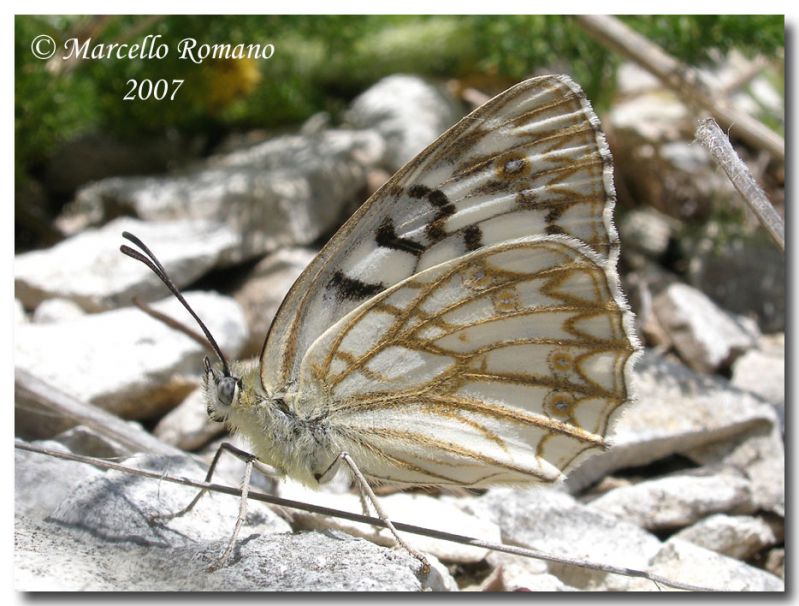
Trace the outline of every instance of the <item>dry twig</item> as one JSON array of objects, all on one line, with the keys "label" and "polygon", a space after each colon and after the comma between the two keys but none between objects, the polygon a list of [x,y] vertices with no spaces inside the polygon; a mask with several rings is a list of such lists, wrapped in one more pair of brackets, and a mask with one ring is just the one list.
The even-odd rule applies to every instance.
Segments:
[{"label": "dry twig", "polygon": [[767,150],[772,156],[783,163],[785,158],[784,139],[754,118],[731,107],[724,97],[711,90],[703,83],[699,72],[678,61],[666,53],[662,49],[612,16],[589,15],[575,17],[576,21],[584,30],[606,46],[638,64],[653,74],[667,86],[676,92],[684,102],[697,105],[708,111],[726,130],[734,127],[736,136],[754,148]]},{"label": "dry twig", "polygon": [[734,150],[728,138],[715,121],[709,118],[699,121],[695,134],[696,138],[709,152],[712,157],[724,170],[747,204],[752,210],[778,247],[784,254],[785,248],[784,222],[759,186],[746,166]]}]

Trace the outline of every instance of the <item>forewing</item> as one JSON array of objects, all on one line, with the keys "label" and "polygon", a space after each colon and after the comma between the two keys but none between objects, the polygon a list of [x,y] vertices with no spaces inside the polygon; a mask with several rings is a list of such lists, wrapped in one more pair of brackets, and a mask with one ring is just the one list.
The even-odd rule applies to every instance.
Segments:
[{"label": "forewing", "polygon": [[295,379],[304,353],[328,327],[368,299],[418,272],[488,246],[530,235],[563,234],[576,238],[597,253],[600,264],[614,269],[617,255],[617,237],[611,218],[614,196],[610,154],[595,115],[580,88],[565,76],[546,76],[525,81],[499,95],[460,121],[401,170],[365,203],[335,235],[292,287],[275,319],[261,354],[261,377],[265,387],[279,389]]},{"label": "forewing", "polygon": [[628,399],[627,378],[636,349],[629,311],[619,291],[615,273],[608,273],[601,257],[571,237],[530,237],[485,248],[418,273],[365,302],[326,331],[307,352],[301,369],[298,406],[322,407],[339,449],[350,452],[370,479],[411,484],[481,486],[502,482],[555,481],[581,457],[605,446],[611,418]]}]

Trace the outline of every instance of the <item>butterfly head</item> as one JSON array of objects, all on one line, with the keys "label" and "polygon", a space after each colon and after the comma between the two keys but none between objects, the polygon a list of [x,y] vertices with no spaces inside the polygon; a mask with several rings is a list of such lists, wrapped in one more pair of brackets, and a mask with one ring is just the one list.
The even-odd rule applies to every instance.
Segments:
[{"label": "butterfly head", "polygon": [[222,422],[226,419],[231,409],[238,404],[243,387],[242,379],[232,374],[226,374],[224,370],[218,370],[214,368],[207,357],[204,360],[204,386],[208,415],[213,421]]},{"label": "butterfly head", "polygon": [[263,400],[258,365],[253,361],[233,361],[229,367],[218,364],[214,364],[206,357],[204,361],[203,387],[208,416],[212,420],[218,422],[232,422],[231,416],[235,413],[250,410],[258,402]]}]

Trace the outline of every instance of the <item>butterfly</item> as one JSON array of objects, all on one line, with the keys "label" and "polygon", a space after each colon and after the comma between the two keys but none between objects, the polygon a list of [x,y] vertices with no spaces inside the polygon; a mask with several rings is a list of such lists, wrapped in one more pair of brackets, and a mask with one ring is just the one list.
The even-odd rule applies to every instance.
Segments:
[{"label": "butterfly", "polygon": [[519,83],[470,113],[401,169],[362,206],[328,242],[293,285],[276,314],[257,361],[228,363],[216,346],[222,366],[206,363],[204,382],[209,416],[248,438],[256,458],[311,486],[327,479],[342,458],[368,484],[481,488],[501,484],[555,483],[586,457],[606,449],[614,420],[630,401],[630,375],[639,347],[616,269],[620,243],[611,217],[615,201],[611,154],[597,117],[580,87],[566,76],[541,76]]}]

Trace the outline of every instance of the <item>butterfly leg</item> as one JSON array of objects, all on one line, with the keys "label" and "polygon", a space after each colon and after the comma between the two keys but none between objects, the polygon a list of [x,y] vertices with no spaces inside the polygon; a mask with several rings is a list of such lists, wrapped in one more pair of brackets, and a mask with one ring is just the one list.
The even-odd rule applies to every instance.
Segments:
[{"label": "butterfly leg", "polygon": [[240,458],[245,462],[245,469],[241,487],[241,497],[239,507],[239,511],[233,532],[226,547],[221,556],[208,567],[208,571],[212,572],[224,566],[232,553],[236,543],[238,535],[246,518],[247,508],[247,500],[250,487],[251,476],[253,464],[256,459],[255,455],[237,449],[235,455]]},{"label": "butterfly leg", "polygon": [[[222,555],[208,567],[209,572],[217,570],[225,564],[231,555],[241,528],[246,517],[247,507],[247,499],[250,488],[250,482],[253,465],[259,463],[254,455],[238,448],[226,442],[220,445],[212,461],[205,478],[206,483],[211,481],[218,462],[223,451],[228,451],[246,464],[242,482],[242,491],[238,515],[232,535]],[[185,515],[194,508],[202,496],[206,493],[208,489],[201,489],[187,506],[176,512],[154,516],[150,521],[167,521]]]},{"label": "butterfly leg", "polygon": [[422,563],[422,573],[427,574],[430,570],[430,562],[419,552],[406,543],[400,536],[391,521],[383,509],[365,477],[359,469],[350,455],[346,452],[341,452],[335,461],[341,460],[345,462],[359,485],[362,506],[368,511],[367,504],[367,500],[371,503],[375,510],[379,519],[383,521],[399,545]]},{"label": "butterfly leg", "polygon": [[[359,489],[358,493],[360,500],[363,515],[370,516],[371,514],[366,497],[363,490]],[[374,528],[376,532],[379,532],[379,529]]]}]

